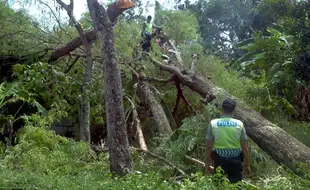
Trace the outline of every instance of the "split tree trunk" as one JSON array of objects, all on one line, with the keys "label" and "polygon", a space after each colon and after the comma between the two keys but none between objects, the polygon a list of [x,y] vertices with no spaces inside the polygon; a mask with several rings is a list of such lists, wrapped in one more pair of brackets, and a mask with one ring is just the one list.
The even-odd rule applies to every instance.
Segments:
[{"label": "split tree trunk", "polygon": [[152,116],[156,126],[156,131],[161,137],[168,136],[172,134],[172,131],[168,120],[162,106],[161,105],[156,99],[147,82],[139,82],[138,85],[137,89],[137,93],[141,101],[151,109]]},{"label": "split tree trunk", "polygon": [[[282,129],[263,117],[257,112],[252,110],[239,100],[221,88],[219,88],[210,81],[189,74],[182,74],[178,68],[162,64],[158,61],[152,59],[153,63],[160,68],[173,74],[182,82],[182,84],[188,87],[199,94],[204,98],[206,103],[211,102],[216,96],[218,100],[222,100],[226,98],[231,98],[237,101],[237,106],[234,114],[235,118],[240,119],[245,125],[248,135],[258,146],[272,157],[277,163],[285,165],[296,173],[296,164],[305,163],[310,167],[310,148],[306,146]],[[190,72],[182,72],[186,73]]]},{"label": "split tree trunk", "polygon": [[135,137],[137,138],[139,146],[139,148],[143,150],[147,150],[147,146],[145,141],[142,129],[139,117],[138,118],[138,113],[136,109],[136,107],[132,100],[129,99],[131,98],[126,97],[130,103],[131,104],[132,112],[132,126],[135,126],[136,132],[136,133]]},{"label": "split tree trunk", "polygon": [[131,171],[132,165],[131,155],[129,149],[129,145],[126,128],[124,114],[122,91],[122,85],[120,73],[120,68],[118,63],[116,49],[114,43],[114,33],[112,24],[105,9],[99,4],[97,0],[87,0],[88,7],[95,27],[96,33],[100,43],[101,52],[101,56],[104,60],[104,86],[105,104],[107,125],[110,166],[111,172],[120,175],[124,175],[127,169]]}]

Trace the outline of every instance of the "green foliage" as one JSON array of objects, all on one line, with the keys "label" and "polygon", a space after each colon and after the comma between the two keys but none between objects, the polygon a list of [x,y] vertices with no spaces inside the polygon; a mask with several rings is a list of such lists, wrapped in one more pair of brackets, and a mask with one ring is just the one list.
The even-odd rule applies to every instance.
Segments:
[{"label": "green foliage", "polygon": [[255,7],[255,1],[251,0],[214,0],[206,1],[200,0],[195,6],[191,6],[189,9],[194,11],[198,17],[200,30],[205,50],[211,54],[220,56],[222,58],[232,58],[236,52],[232,49],[231,45],[239,41],[246,39],[250,36],[252,32],[251,28],[251,24],[253,17],[251,10]]},{"label": "green foliage", "polygon": [[[23,107],[26,102],[27,104],[36,108],[38,113],[43,115],[47,115],[47,111],[36,99],[36,98],[33,93],[29,93],[25,87],[22,83],[18,82],[8,83],[4,82],[0,84],[0,109],[2,110],[6,107],[10,105],[11,103],[15,103],[20,101],[24,102],[22,105]],[[17,117],[18,111],[17,109],[17,112],[12,115],[11,114],[7,115],[7,113],[3,112],[2,111],[1,120],[6,122],[7,123],[14,124],[15,121],[22,118],[27,118],[24,116]]]},{"label": "green foliage", "polygon": [[[37,52],[44,52],[45,49],[50,49],[52,46],[61,44],[64,41],[70,38],[68,30],[64,32],[64,28],[69,28],[65,27],[60,28],[54,27],[54,33],[52,32],[53,26],[52,21],[56,15],[54,11],[53,15],[50,10],[56,11],[55,9],[51,9],[47,7],[52,2],[45,1],[41,1],[37,2],[39,9],[37,10],[45,10],[38,18],[40,18],[38,22],[33,16],[28,14],[27,10],[22,8],[17,11],[13,10],[5,3],[2,0],[0,3],[0,19],[1,17],[0,26],[0,56],[12,56],[16,57],[23,56],[27,55],[27,56],[35,58],[37,54],[30,54]],[[30,0],[21,2],[22,5],[27,4]],[[63,24],[60,22],[60,18],[57,17],[59,24]],[[63,33],[60,35],[59,29]]]},{"label": "green foliage", "polygon": [[141,38],[140,39],[141,27],[136,22],[128,21],[122,21],[118,22],[114,29],[115,35],[115,44],[118,51],[118,57],[121,63],[122,62],[127,62],[129,61],[134,58],[132,57],[135,52],[135,46],[139,45]]},{"label": "green foliage", "polygon": [[38,38],[44,37],[38,28],[35,27],[32,22],[28,17],[25,12],[21,11],[16,12],[11,9],[4,3],[0,1],[0,19],[1,17],[0,26],[0,55],[23,55],[27,54],[36,49],[45,48],[41,44],[37,44],[37,37],[32,35],[36,33]]},{"label": "green foliage", "polygon": [[[0,88],[0,100],[2,107],[13,101],[21,100],[32,104],[37,107],[39,113],[22,117],[26,122],[26,127],[18,133],[19,145],[6,149],[1,146],[0,175],[0,186],[9,188],[72,189],[214,189],[249,189],[306,189],[310,187],[309,181],[286,172],[277,172],[275,163],[250,140],[250,149],[252,164],[255,176],[241,184],[229,184],[219,171],[213,178],[202,175],[201,168],[184,159],[185,154],[204,160],[206,127],[212,118],[218,117],[219,111],[216,104],[220,102],[221,98],[206,106],[201,104],[198,95],[184,88],[184,94],[196,109],[202,110],[201,114],[185,118],[180,128],[168,139],[154,150],[188,173],[196,173],[181,181],[167,180],[175,175],[175,171],[161,162],[134,152],[134,172],[122,178],[114,178],[110,175],[108,165],[108,155],[104,153],[97,155],[89,149],[89,145],[59,136],[47,129],[55,120],[71,115],[79,110],[80,87],[82,82],[84,67],[80,59],[69,72],[65,73],[72,59],[64,59],[53,65],[42,62],[14,66],[14,75],[17,79],[11,83],[1,83]],[[198,25],[196,16],[203,15],[198,18],[206,47],[216,47],[220,44],[225,49],[225,42],[219,34],[229,30],[231,43],[249,37],[249,16],[253,1],[208,1],[204,7],[200,7],[202,12],[193,14],[188,11],[169,11],[158,8],[155,23],[163,26],[168,36],[176,41],[186,67],[189,68],[192,53],[200,53],[198,74],[203,77],[211,77],[213,82],[260,112],[269,109],[275,115],[270,118],[290,133],[308,145],[307,132],[310,124],[289,121],[273,107],[292,109],[288,94],[296,82],[292,76],[291,68],[295,54],[301,50],[295,47],[301,42],[295,38],[301,33],[291,36],[292,32],[284,28],[269,29],[267,39],[265,33],[255,36],[253,43],[246,48],[251,52],[238,61],[243,63],[244,76],[240,78],[240,73],[226,68],[225,64],[215,57],[205,55],[203,47],[197,31]],[[20,26],[30,34],[38,34],[32,38],[23,34],[13,40],[6,39],[0,43],[4,54],[22,55],[47,47],[56,46],[59,42],[66,43],[70,36],[77,36],[74,27],[64,26],[62,22],[51,32],[47,30],[41,31],[38,24],[31,22],[28,16],[14,11],[1,4],[0,14],[4,18],[0,23],[4,36],[18,29],[15,20],[21,19]],[[126,63],[132,60],[137,53],[137,46],[141,40],[140,35],[141,27],[138,22],[122,19],[114,26],[115,40],[119,62]],[[92,123],[104,124],[102,65],[100,60],[95,61],[93,83],[89,91]],[[157,98],[172,108],[177,94],[171,84],[164,87],[151,86]],[[139,104],[135,97],[131,72],[126,65],[122,64],[124,95],[130,97],[138,108]],[[145,75],[164,78],[170,76],[144,60],[136,63],[145,66]],[[182,119],[193,114],[182,104],[177,115]],[[88,30],[92,27],[88,20],[89,16],[86,12],[81,21],[83,27]],[[155,42],[152,56],[159,59],[162,52]],[[99,43],[95,42],[93,53],[95,58],[100,55]],[[125,99],[124,105],[128,118],[130,113],[130,103]],[[292,17],[280,21],[295,26]],[[305,15],[297,25],[302,26],[303,21],[307,24]],[[286,97],[277,96],[279,87]],[[299,16],[308,12],[300,9]],[[39,36],[48,42],[41,43]],[[37,103],[40,98],[45,105]],[[43,19],[51,16],[49,12]],[[29,45],[36,45],[35,49]]]},{"label": "green foliage", "polygon": [[156,15],[158,24],[156,23],[157,25],[162,26],[164,31],[169,38],[175,40],[175,41],[177,45],[187,43],[189,43],[197,40],[199,36],[198,33],[198,26],[197,28],[198,23],[197,19],[194,14],[193,14],[189,11],[171,11],[159,10],[157,14]]},{"label": "green foliage", "polygon": [[[0,178],[1,176],[0,186],[4,188],[38,188],[65,189],[69,188],[88,189],[95,189],[99,188],[110,189],[122,189],[126,188],[133,189],[231,189],[238,187],[241,189],[257,189],[254,185],[248,182],[233,184],[229,184],[226,178],[222,175],[220,168],[214,177],[206,177],[200,172],[193,174],[188,178],[185,178],[177,183],[176,181],[164,179],[154,167],[158,166],[153,159],[144,159],[143,156],[134,152],[135,169],[132,173],[120,178],[112,176],[108,171],[108,156],[104,153],[97,155],[89,149],[88,145],[82,142],[77,142],[57,135],[53,132],[48,130],[43,125],[39,127],[28,126],[19,132],[19,144],[1,153],[0,168]],[[262,180],[255,185],[260,189],[281,189],[294,187],[298,189],[306,188],[307,182],[289,174],[283,174]],[[164,168],[161,163],[161,168]]]},{"label": "green foliage", "polygon": [[[265,110],[274,111],[284,109],[290,114],[294,114],[295,110],[292,104],[295,89],[298,82],[295,78],[292,69],[293,60],[295,55],[294,51],[296,44],[293,37],[273,28],[268,28],[269,35],[267,36],[256,35],[253,42],[249,44],[243,44],[240,48],[249,52],[233,63],[235,67],[239,68],[241,75],[252,78],[259,84],[260,88],[254,89],[250,93],[251,97],[256,97],[253,95],[259,91],[265,94],[264,96],[258,95],[265,100],[263,100],[264,104],[260,106],[260,110],[267,109]],[[278,28],[282,28],[278,26]]]}]

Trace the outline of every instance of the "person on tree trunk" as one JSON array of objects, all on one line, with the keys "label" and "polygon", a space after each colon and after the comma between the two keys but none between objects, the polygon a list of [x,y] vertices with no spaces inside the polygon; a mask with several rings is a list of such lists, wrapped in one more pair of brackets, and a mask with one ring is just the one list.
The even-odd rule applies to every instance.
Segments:
[{"label": "person on tree trunk", "polygon": [[152,32],[153,28],[157,28],[156,27],[152,25],[151,20],[152,20],[152,16],[149,15],[147,18],[147,21],[143,24],[142,33],[141,31],[141,36],[143,39],[144,40],[140,43],[142,43],[142,47],[143,51],[148,52],[149,52],[151,48]]},{"label": "person on tree trunk", "polygon": [[242,121],[232,118],[232,115],[234,111],[237,103],[233,100],[228,98],[224,100],[222,106],[223,112],[221,118],[215,119],[212,120],[209,125],[206,138],[207,140],[207,158],[205,167],[205,171],[207,175],[211,174],[212,172],[211,162],[214,161],[214,169],[213,173],[215,173],[215,169],[220,166],[223,170],[231,183],[235,183],[242,180],[242,167],[243,157],[244,155],[246,169],[249,175],[251,175],[250,159],[247,144],[247,137],[245,128]]}]

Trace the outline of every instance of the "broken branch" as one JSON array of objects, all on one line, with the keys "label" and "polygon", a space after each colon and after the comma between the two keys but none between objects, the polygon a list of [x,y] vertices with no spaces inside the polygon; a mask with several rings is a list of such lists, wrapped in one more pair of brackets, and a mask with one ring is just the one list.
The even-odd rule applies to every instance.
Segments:
[{"label": "broken branch", "polygon": [[[77,37],[62,47],[59,48],[54,51],[51,55],[48,61],[49,62],[53,62],[75,50],[75,49],[84,44],[83,43],[81,37]],[[124,7],[126,8],[119,7],[117,6],[117,2],[115,2],[108,6],[107,13],[110,20],[113,24],[115,22],[117,17],[124,11],[132,7]],[[91,30],[91,31],[85,33],[84,36],[89,42],[96,40],[96,34],[95,30]]]},{"label": "broken branch", "polygon": [[196,73],[197,68],[199,59],[199,54],[192,54],[193,59],[190,70],[192,73],[193,74],[195,75]]},{"label": "broken branch", "polygon": [[174,169],[175,169],[181,174],[187,176],[187,174],[182,170],[176,166],[166,159],[161,156],[158,155],[151,152],[150,151],[141,149],[133,148],[135,150],[139,152],[141,152],[151,156],[165,163]]},{"label": "broken branch", "polygon": [[69,66],[64,73],[65,73],[65,74],[69,72],[77,62],[79,60],[80,56],[79,55],[75,57],[75,59],[72,64],[69,65]]},{"label": "broken branch", "polygon": [[208,103],[215,99],[216,98],[214,94],[213,95],[213,90],[201,77],[195,76],[194,76],[188,72],[186,72],[186,70],[182,73],[179,68],[172,66],[168,66],[163,64],[157,60],[151,57],[150,58],[153,64],[159,67],[163,70],[170,72],[170,73],[175,75],[180,82],[184,85],[188,87],[192,90],[196,92],[202,96],[202,97],[206,97],[205,100],[206,103]]},{"label": "broken branch", "polygon": [[205,163],[204,162],[199,160],[186,155],[185,154],[185,158],[189,160],[202,166],[205,167]]},{"label": "broken branch", "polygon": [[147,150],[147,147],[142,130],[142,128],[140,123],[140,119],[138,117],[138,113],[136,109],[135,105],[130,98],[126,96],[126,99],[130,102],[132,110],[132,116],[133,124],[135,124],[137,132],[136,130],[136,133],[138,138],[138,142],[141,149],[143,150]]},{"label": "broken branch", "polygon": [[167,83],[168,83],[172,81],[174,81],[174,77],[171,77],[167,79],[163,79],[152,77],[145,77],[144,80],[151,82]]}]

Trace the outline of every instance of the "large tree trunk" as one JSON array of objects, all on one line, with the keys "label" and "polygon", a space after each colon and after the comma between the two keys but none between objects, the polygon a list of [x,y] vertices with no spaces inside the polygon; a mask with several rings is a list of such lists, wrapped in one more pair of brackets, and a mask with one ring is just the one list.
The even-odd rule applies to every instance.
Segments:
[{"label": "large tree trunk", "polygon": [[[67,55],[83,44],[81,37],[79,36],[69,42],[65,45],[61,47],[56,49],[51,55],[48,61],[48,62],[52,62],[57,60],[61,57]],[[111,22],[114,23],[116,22],[116,18],[124,11],[132,7],[133,6],[126,7],[122,6],[118,6],[118,4],[119,3],[115,2],[108,6],[108,7],[106,12]],[[91,30],[91,31],[86,32],[85,36],[89,43],[90,42],[96,40],[96,34],[95,30]]]},{"label": "large tree trunk", "polygon": [[107,125],[109,153],[110,155],[110,171],[119,175],[125,174],[126,170],[132,168],[131,154],[130,154],[124,115],[122,91],[122,85],[120,73],[120,69],[117,58],[116,49],[114,43],[114,36],[113,27],[104,8],[99,4],[97,0],[87,0],[88,7],[91,15],[92,20],[95,26],[96,34],[100,43],[101,55],[104,60],[104,86],[105,104]]},{"label": "large tree trunk", "polygon": [[177,77],[183,84],[199,94],[204,98],[206,103],[211,102],[217,96],[217,101],[221,101],[226,98],[231,98],[237,101],[237,107],[234,116],[244,122],[248,135],[256,144],[273,158],[277,163],[286,165],[286,166],[296,172],[296,163],[305,163],[310,167],[310,149],[295,138],[290,135],[281,128],[272,123],[248,107],[243,103],[221,88],[219,88],[209,80],[205,80],[187,73],[191,73],[184,71],[181,73],[179,69],[175,67],[162,64],[159,61],[152,59],[152,62],[157,66],[164,70],[169,72]]},{"label": "large tree trunk", "polygon": [[139,82],[138,85],[137,89],[137,93],[141,101],[151,109],[152,116],[154,123],[155,121],[156,128],[156,132],[157,132],[159,136],[168,136],[172,134],[172,131],[169,122],[163,109],[159,102],[156,99],[147,82]]}]

